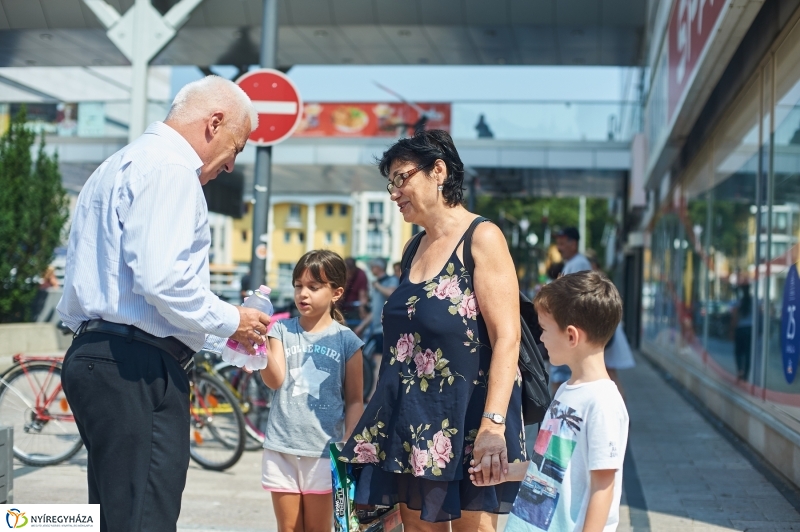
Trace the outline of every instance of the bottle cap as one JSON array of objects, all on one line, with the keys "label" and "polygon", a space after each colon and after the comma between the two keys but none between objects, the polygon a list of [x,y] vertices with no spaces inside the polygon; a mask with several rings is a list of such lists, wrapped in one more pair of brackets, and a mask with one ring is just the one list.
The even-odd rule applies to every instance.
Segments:
[{"label": "bottle cap", "polygon": [[259,288],[259,291],[263,294],[267,296],[270,295],[272,289],[265,285],[261,285]]}]

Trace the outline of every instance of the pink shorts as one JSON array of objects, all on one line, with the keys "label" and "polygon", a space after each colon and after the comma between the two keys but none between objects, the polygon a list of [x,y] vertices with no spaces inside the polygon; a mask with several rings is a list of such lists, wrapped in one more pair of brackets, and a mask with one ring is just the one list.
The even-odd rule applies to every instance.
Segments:
[{"label": "pink shorts", "polygon": [[332,492],[332,479],[330,463],[330,459],[291,455],[268,449],[264,449],[262,464],[262,485],[265,490],[275,492],[310,494],[328,494]]}]

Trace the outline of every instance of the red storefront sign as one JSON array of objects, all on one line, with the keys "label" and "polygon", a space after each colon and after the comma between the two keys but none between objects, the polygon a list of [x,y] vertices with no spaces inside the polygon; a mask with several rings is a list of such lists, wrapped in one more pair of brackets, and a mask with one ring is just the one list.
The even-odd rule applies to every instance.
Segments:
[{"label": "red storefront sign", "polygon": [[[304,103],[303,118],[293,136],[300,137],[394,137],[411,135],[420,118],[420,111],[410,105],[402,103]],[[451,115],[451,105],[447,103],[420,103],[416,105],[424,112],[426,119],[425,128],[450,131]]]},{"label": "red storefront sign", "polygon": [[674,0],[668,30],[668,80],[667,84],[668,108],[668,120],[671,121],[678,106],[695,74],[698,63],[710,40],[727,0]]}]

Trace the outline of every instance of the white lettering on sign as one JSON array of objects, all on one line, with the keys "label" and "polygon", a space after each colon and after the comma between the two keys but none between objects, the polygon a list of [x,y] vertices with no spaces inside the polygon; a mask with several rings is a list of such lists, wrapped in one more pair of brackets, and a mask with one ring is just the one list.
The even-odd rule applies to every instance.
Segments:
[{"label": "white lettering on sign", "polygon": [[695,33],[701,37],[703,30],[702,22],[704,9],[706,5],[713,6],[715,0],[680,0],[678,11],[679,28],[677,34],[677,48],[680,55],[677,66],[676,73],[677,80],[679,84],[683,83],[686,72],[686,67],[691,45],[691,39],[689,34],[693,24],[696,21]]},{"label": "white lettering on sign", "polygon": [[253,101],[254,108],[258,114],[271,114],[294,115],[298,112],[298,106],[297,102],[289,101]]},{"label": "white lettering on sign", "polygon": [[713,37],[713,32],[727,4],[724,0],[675,0],[668,29],[667,61],[668,65],[668,119],[671,120],[693,77],[696,73],[699,62]]}]

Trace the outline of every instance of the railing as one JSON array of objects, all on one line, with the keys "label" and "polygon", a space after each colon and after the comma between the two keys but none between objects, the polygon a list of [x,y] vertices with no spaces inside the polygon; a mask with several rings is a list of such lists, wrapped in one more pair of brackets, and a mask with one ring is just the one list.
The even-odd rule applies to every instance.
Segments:
[{"label": "railing", "polygon": [[211,264],[210,267],[210,283],[212,292],[233,303],[237,304],[241,303],[241,298],[240,293],[242,288],[241,283],[242,277],[249,272],[248,266],[230,265],[231,266]]},{"label": "railing", "polygon": [[[462,101],[451,102],[451,135],[457,139],[492,138],[502,140],[565,141],[629,141],[639,127],[642,108],[636,101],[568,101],[496,100]],[[125,137],[128,109],[123,103],[98,103],[67,104],[77,117],[55,112],[58,104],[33,104],[29,106],[33,112],[30,124],[32,128],[58,136],[99,137]],[[16,105],[0,104],[0,130],[4,126]],[[71,122],[65,125],[65,115]],[[151,106],[158,106],[154,101]]]},{"label": "railing", "polygon": [[585,102],[555,101],[475,101],[471,102],[453,102],[452,107],[451,135],[456,139],[486,138],[487,130],[491,132],[493,138],[501,140],[576,141],[629,141],[637,129],[639,106],[634,102]]}]

